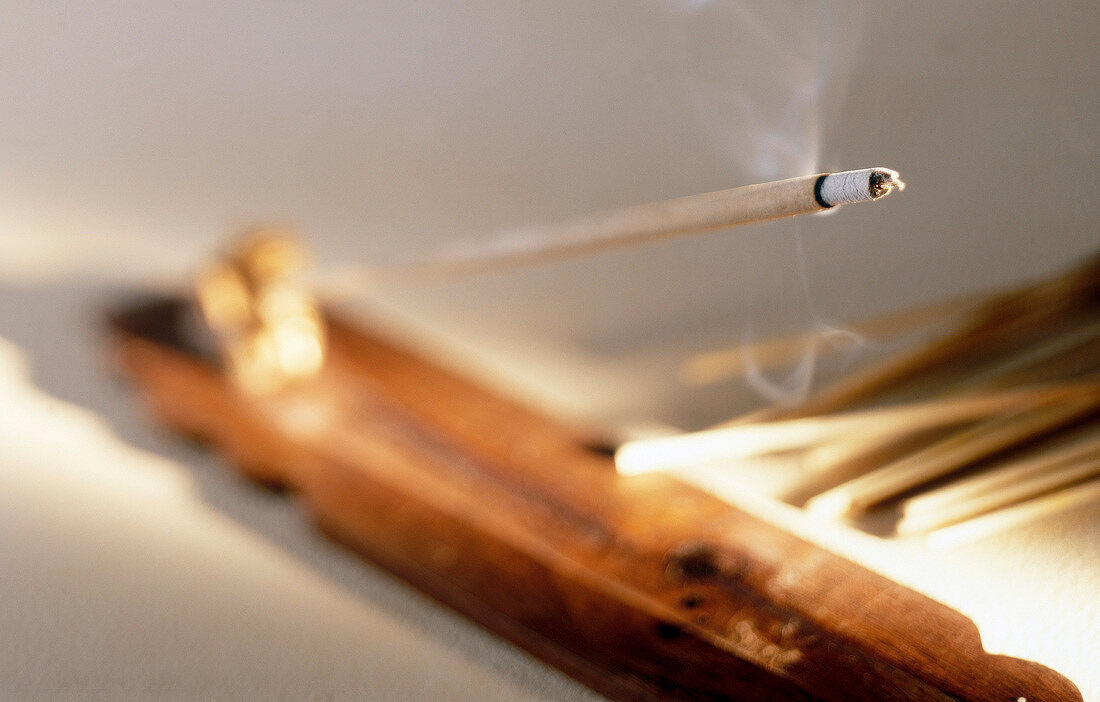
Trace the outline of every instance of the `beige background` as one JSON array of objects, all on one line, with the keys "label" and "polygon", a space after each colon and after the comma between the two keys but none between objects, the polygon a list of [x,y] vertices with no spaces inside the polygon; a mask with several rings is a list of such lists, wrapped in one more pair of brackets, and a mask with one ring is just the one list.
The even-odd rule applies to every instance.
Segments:
[{"label": "beige background", "polygon": [[[693,3],[175,3],[6,3],[0,33],[0,563],[0,696],[41,699],[228,698],[581,699],[579,688],[316,538],[291,504],[240,484],[212,459],[157,432],[105,372],[95,313],[129,286],[176,286],[235,226],[260,218],[297,222],[328,271],[351,263],[403,261],[486,239],[485,231],[589,210],[831,168],[885,165],[899,170],[911,187],[886,201],[818,217],[612,254],[476,281],[370,293],[357,303],[444,331],[454,355],[489,357],[496,381],[562,411],[605,419],[698,425],[759,398],[759,387],[789,398],[806,389],[805,377],[785,373],[693,392],[675,383],[675,365],[689,354],[772,334],[833,326],[909,304],[1043,275],[1097,248],[1098,63],[1095,3]],[[1078,676],[1096,697],[1100,682]],[[841,355],[858,359],[872,344]]]}]

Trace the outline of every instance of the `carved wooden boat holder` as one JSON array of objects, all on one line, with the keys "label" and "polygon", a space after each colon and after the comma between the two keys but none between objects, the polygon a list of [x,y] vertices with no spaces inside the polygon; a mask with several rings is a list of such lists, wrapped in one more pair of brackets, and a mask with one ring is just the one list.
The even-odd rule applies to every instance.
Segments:
[{"label": "carved wooden boat holder", "polygon": [[238,391],[187,334],[191,303],[181,299],[154,299],[121,311],[112,319],[118,357],[163,421],[175,430],[209,441],[248,477],[298,492],[323,531],[433,597],[603,694],[621,700],[1005,700],[1081,700],[1074,684],[1040,664],[986,653],[973,622],[948,608],[667,476],[617,476],[610,457],[588,448],[569,429],[421,359],[364,330],[329,316],[329,357],[319,376],[271,396],[255,397]]}]

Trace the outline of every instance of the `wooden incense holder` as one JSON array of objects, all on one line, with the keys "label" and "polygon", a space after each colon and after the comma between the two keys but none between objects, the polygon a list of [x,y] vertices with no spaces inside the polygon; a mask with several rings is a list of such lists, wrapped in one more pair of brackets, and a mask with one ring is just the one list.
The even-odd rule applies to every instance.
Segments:
[{"label": "wooden incense holder", "polygon": [[1081,700],[1071,682],[1037,663],[985,653],[975,624],[958,613],[666,476],[617,476],[609,457],[584,447],[568,429],[337,319],[330,319],[329,358],[320,376],[269,399],[235,391],[215,363],[195,351],[185,334],[190,303],[163,298],[121,312],[112,319],[118,357],[163,421],[176,430],[209,441],[248,477],[297,491],[324,532],[433,597],[603,694],[620,700],[1007,700]]}]

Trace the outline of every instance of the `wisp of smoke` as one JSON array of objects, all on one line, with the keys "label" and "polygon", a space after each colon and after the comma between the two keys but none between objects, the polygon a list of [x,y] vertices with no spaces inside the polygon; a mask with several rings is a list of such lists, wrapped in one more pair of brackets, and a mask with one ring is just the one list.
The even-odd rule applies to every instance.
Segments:
[{"label": "wisp of smoke", "polygon": [[[862,15],[861,9],[822,0],[816,3],[796,2],[749,3],[690,0],[669,5],[674,19],[683,25],[681,52],[684,100],[709,138],[728,161],[735,178],[750,182],[802,175],[821,170],[821,136],[832,111],[841,98],[859,45]],[[865,341],[858,333],[829,324],[813,305],[799,224],[792,222],[793,255],[801,300],[816,334],[807,341],[798,361],[779,378],[770,377],[752,355],[752,342],[756,341],[751,320],[742,334],[747,385],[770,402],[789,405],[804,399],[813,384],[819,352],[826,346],[861,347]]]},{"label": "wisp of smoke", "polygon": [[819,166],[822,131],[836,103],[843,97],[846,81],[858,49],[863,11],[848,4],[820,1],[816,3],[779,1],[764,3],[722,2],[715,0],[691,0],[684,3],[672,3],[672,20],[682,24],[680,53],[685,101],[715,145],[748,182],[813,173]]}]

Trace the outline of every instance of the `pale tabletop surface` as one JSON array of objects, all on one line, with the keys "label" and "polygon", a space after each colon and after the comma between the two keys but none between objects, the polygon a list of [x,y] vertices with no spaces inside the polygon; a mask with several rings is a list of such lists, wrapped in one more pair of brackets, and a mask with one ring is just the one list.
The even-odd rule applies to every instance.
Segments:
[{"label": "pale tabletop surface", "polygon": [[27,290],[0,284],[0,492],[0,697],[6,700],[297,699],[590,700],[597,696],[320,537],[294,502],[246,483],[203,449],[190,446],[156,428],[125,386],[106,372],[104,347],[93,317],[100,295],[79,285]]}]

